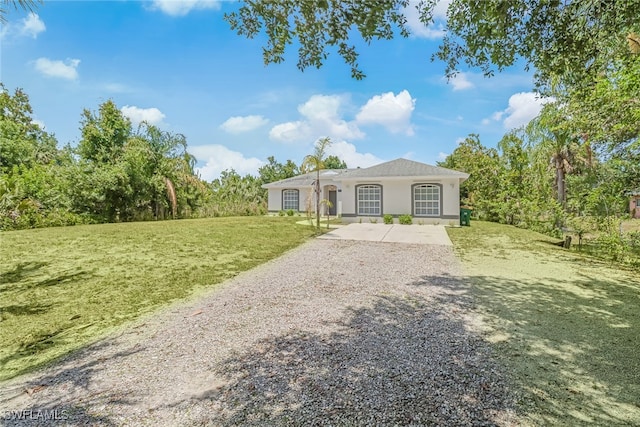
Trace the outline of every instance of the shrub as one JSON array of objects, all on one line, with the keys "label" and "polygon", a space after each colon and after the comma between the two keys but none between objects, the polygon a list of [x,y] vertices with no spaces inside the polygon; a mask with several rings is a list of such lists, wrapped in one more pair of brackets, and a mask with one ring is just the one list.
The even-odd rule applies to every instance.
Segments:
[{"label": "shrub", "polygon": [[294,211],[293,209],[290,209],[286,211],[287,216],[293,216],[295,212]]},{"label": "shrub", "polygon": [[385,214],[383,217],[384,224],[393,224],[393,216],[390,214]]},{"label": "shrub", "polygon": [[404,215],[400,215],[398,219],[399,219],[399,223],[404,225],[408,225],[412,224],[412,219],[411,215],[406,214]]},{"label": "shrub", "polygon": [[284,210],[280,210],[278,214],[280,216],[285,216],[286,214]]},{"label": "shrub", "polygon": [[378,220],[377,218],[369,218],[370,223],[375,224],[377,224]]}]

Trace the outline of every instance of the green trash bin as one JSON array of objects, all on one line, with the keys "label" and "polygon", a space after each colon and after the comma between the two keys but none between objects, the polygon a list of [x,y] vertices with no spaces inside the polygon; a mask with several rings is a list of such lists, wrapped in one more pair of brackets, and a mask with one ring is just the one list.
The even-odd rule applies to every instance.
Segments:
[{"label": "green trash bin", "polygon": [[460,210],[460,225],[463,226],[470,226],[470,221],[471,213],[472,211],[470,209],[462,208]]}]

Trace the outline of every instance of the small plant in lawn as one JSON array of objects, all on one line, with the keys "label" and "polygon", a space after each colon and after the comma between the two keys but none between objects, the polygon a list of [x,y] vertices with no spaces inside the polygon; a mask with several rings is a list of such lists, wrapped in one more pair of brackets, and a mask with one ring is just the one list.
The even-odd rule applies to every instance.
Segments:
[{"label": "small plant in lawn", "polygon": [[287,216],[293,216],[295,212],[294,211],[293,209],[290,209],[286,211]]},{"label": "small plant in lawn", "polygon": [[285,216],[286,216],[286,212],[284,210],[280,210],[278,213],[278,215],[282,217]]},{"label": "small plant in lawn", "polygon": [[383,217],[384,224],[393,224],[393,216],[390,214],[385,214]]},{"label": "small plant in lawn", "polygon": [[578,217],[572,217],[568,219],[568,225],[571,231],[576,234],[579,240],[578,243],[578,248],[581,249],[584,236],[588,233],[595,231],[597,227],[596,223],[592,217],[584,216],[580,216]]},{"label": "small plant in lawn", "polygon": [[333,206],[333,204],[330,200],[326,199],[323,199],[320,203],[325,206],[325,210],[327,219],[327,229],[329,229],[330,214],[330,210]]},{"label": "small plant in lawn", "polygon": [[411,215],[405,214],[404,215],[400,215],[398,219],[400,224],[407,225],[409,225],[413,223]]}]

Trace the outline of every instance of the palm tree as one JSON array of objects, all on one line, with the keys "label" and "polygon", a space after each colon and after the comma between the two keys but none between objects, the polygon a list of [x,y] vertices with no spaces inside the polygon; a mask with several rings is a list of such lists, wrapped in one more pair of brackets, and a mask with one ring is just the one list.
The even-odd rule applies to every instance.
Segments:
[{"label": "palm tree", "polygon": [[325,167],[326,151],[331,143],[330,137],[325,137],[318,140],[315,145],[314,153],[306,156],[303,160],[302,167],[311,172],[316,171],[316,178],[314,184],[316,199],[316,223],[318,230],[320,227],[320,170]]},{"label": "palm tree", "polygon": [[543,162],[545,158],[555,170],[554,186],[556,191],[556,199],[559,205],[566,211],[567,203],[566,175],[573,171],[576,163],[588,162],[580,158],[581,145],[578,138],[573,135],[570,120],[563,116],[557,105],[547,104],[540,115],[529,123],[527,130],[533,143],[534,155]]},{"label": "palm tree", "polygon": [[34,12],[37,7],[37,5],[42,3],[42,0],[0,0],[0,23],[4,24],[7,22],[6,15],[10,7],[14,9],[20,8],[26,11],[30,12]]}]

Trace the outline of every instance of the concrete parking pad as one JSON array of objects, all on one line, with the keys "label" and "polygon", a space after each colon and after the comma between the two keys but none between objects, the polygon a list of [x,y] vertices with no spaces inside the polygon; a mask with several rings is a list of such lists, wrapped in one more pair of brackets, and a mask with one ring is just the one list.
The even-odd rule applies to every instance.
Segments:
[{"label": "concrete parking pad", "polygon": [[333,230],[319,237],[321,239],[370,241],[420,244],[427,244],[452,246],[452,242],[449,238],[444,226],[440,225],[418,225],[414,224],[410,225],[388,224],[366,224],[354,223]]}]

